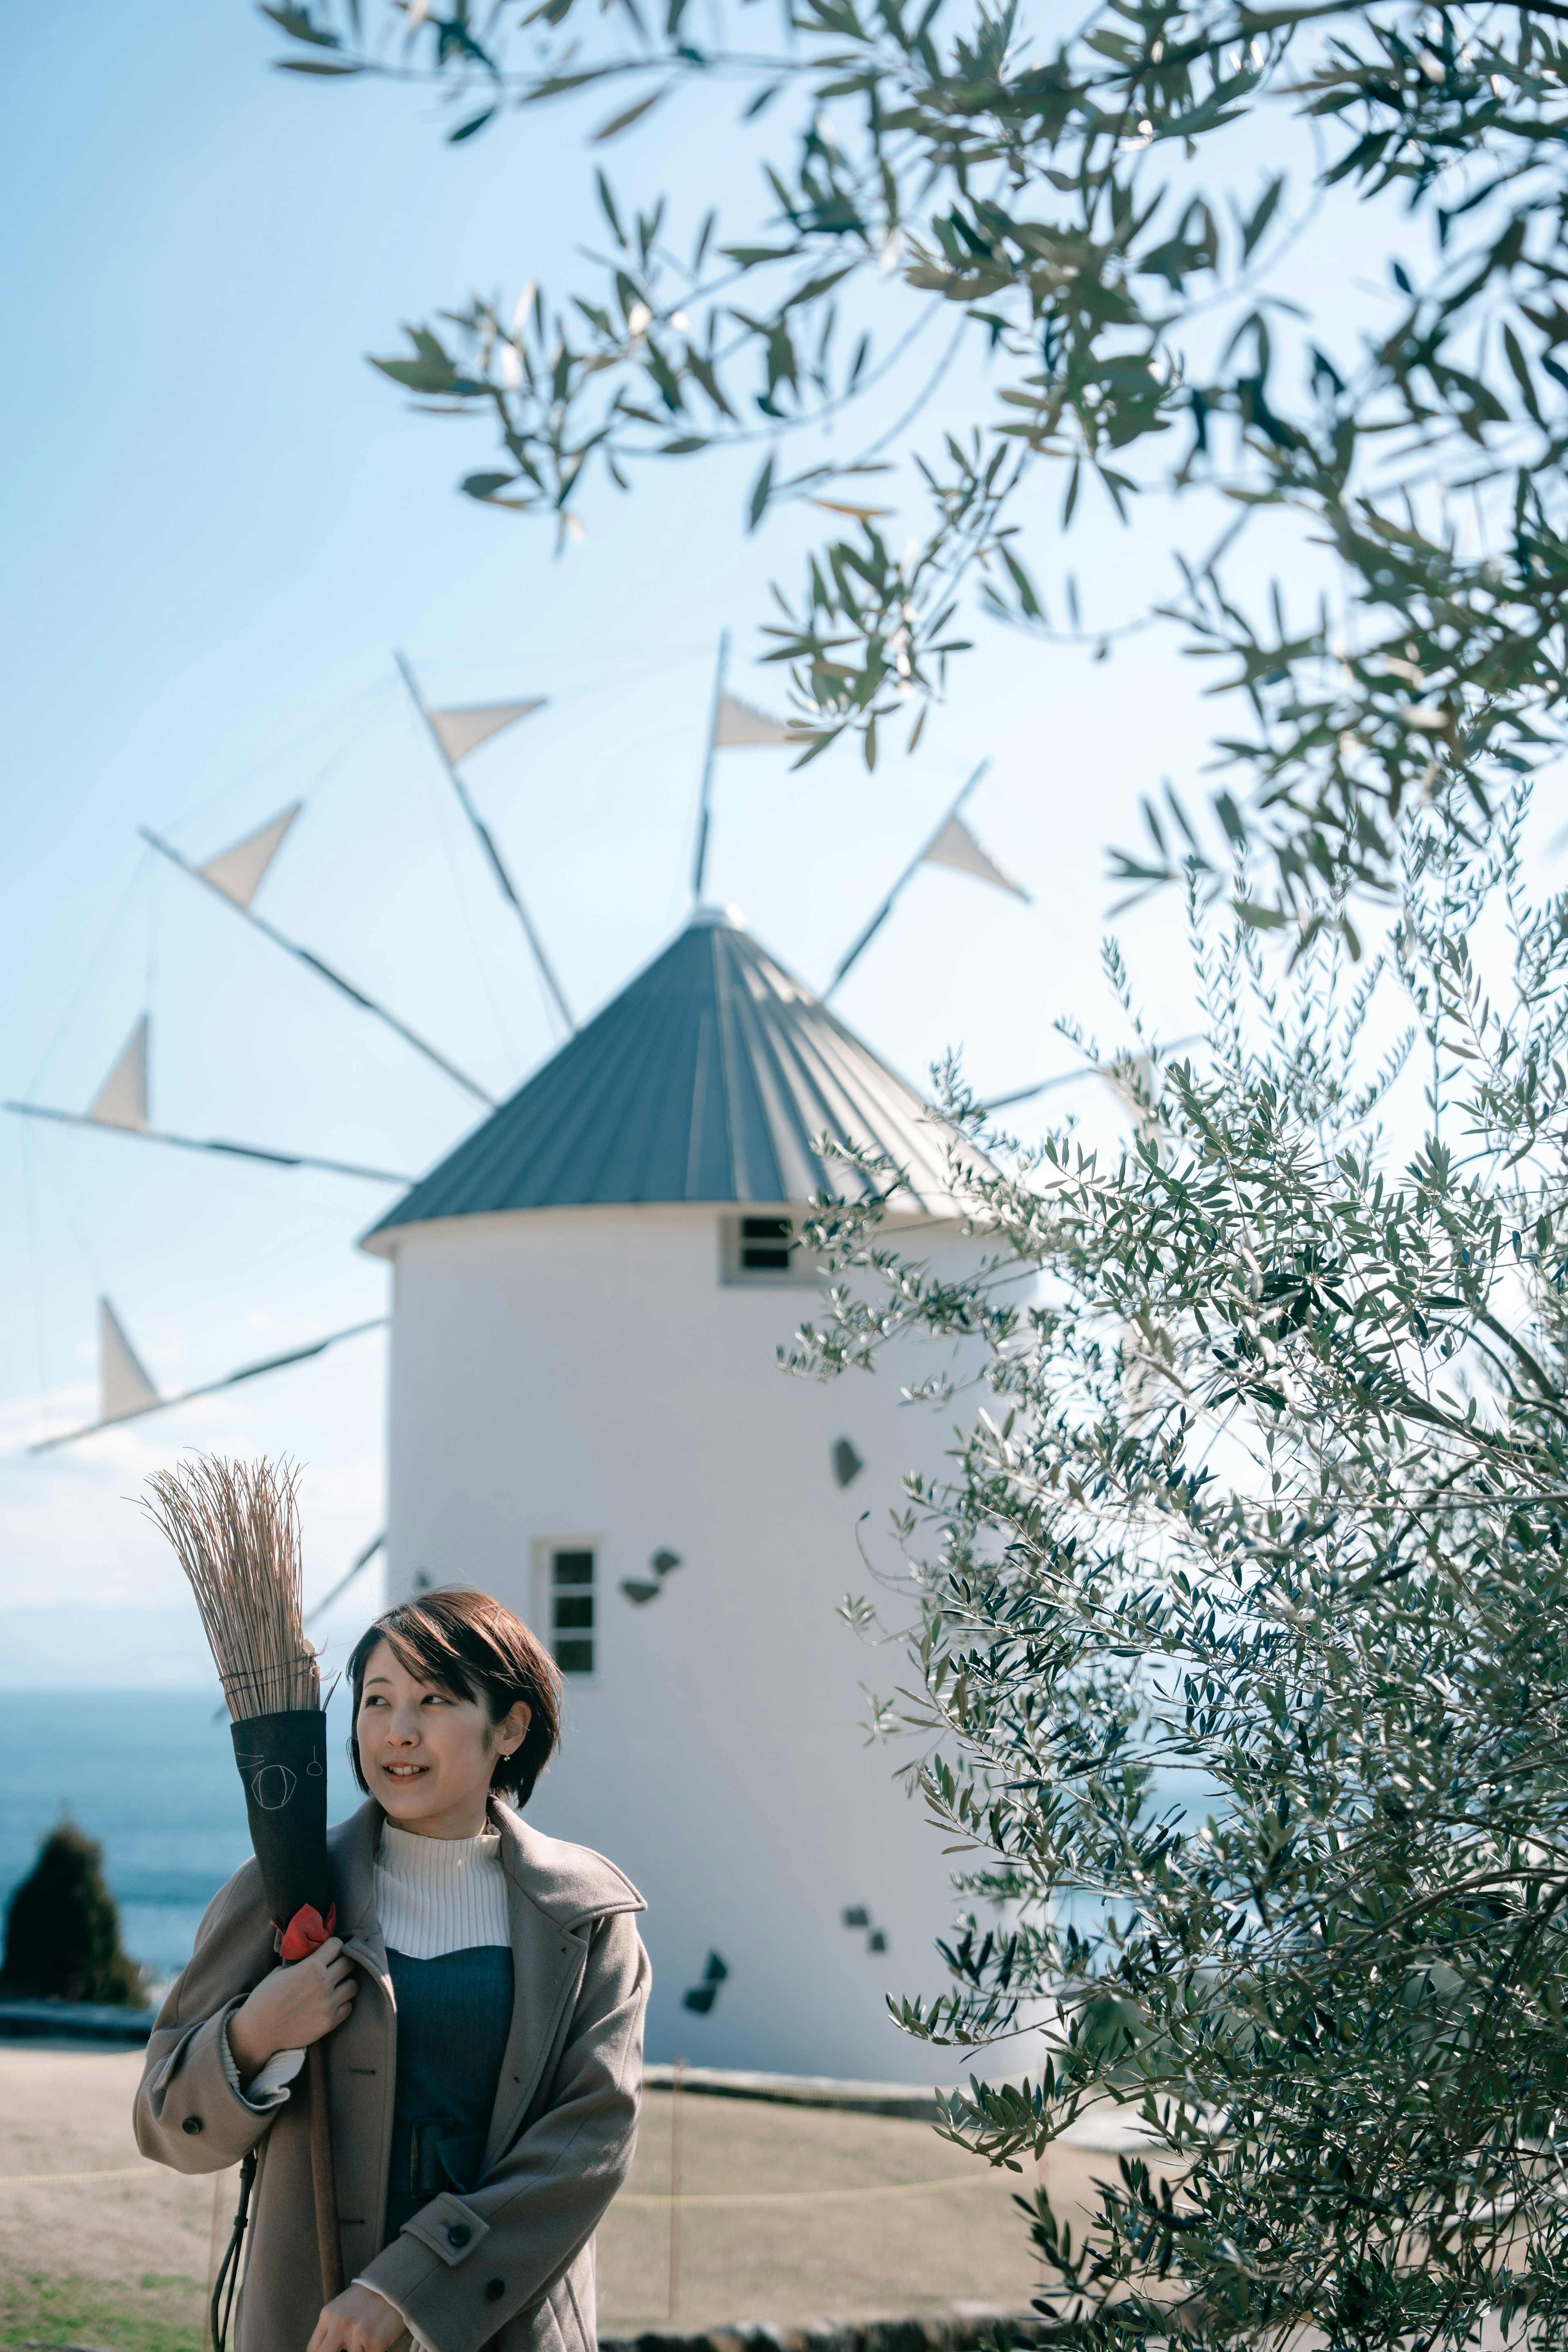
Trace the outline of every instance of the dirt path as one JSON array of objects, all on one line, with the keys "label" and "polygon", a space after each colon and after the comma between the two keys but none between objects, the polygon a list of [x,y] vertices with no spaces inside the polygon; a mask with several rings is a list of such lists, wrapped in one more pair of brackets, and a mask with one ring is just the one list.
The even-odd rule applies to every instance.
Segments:
[{"label": "dirt path", "polygon": [[[819,2318],[1026,2309],[1036,2273],[1023,2221],[1012,2201],[1023,2180],[981,2168],[919,2122],[685,2095],[681,2102],[681,2200],[675,2226],[675,2321],[683,2331],[739,2320],[787,2324]],[[236,2177],[186,2179],[142,2161],[131,2135],[130,2108],[142,2055],[36,2044],[0,2044],[0,2343],[30,2337],[113,2347],[115,2352],[197,2352],[216,2228],[226,2238]],[[670,2093],[649,2092],[633,2177],[599,2232],[600,2322],[606,2335],[668,2327],[671,2319]],[[1052,2156],[1048,2179],[1054,2203],[1077,2218],[1095,2176],[1114,2174],[1114,2157],[1065,2149]]]}]

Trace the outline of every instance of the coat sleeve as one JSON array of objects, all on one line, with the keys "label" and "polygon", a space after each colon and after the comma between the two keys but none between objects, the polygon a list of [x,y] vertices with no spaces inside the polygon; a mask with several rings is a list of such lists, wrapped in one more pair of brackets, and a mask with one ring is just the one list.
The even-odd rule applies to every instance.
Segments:
[{"label": "coat sleeve", "polygon": [[416,2336],[437,2352],[479,2352],[508,2320],[548,2293],[590,2239],[631,2166],[640,2096],[643,2024],[651,1969],[633,1917],[622,1912],[593,1924],[580,1989],[546,2106],[524,2129],[480,2187],[461,2196],[446,2192],[420,2210],[395,2240],[359,2272],[360,2280],[395,2304]]},{"label": "coat sleeve", "polygon": [[243,2100],[223,2064],[221,2038],[229,2017],[258,1982],[276,1966],[275,1932],[268,1916],[258,1869],[253,1859],[217,1894],[200,1925],[191,1961],[169,1990],[151,2037],[132,2113],[136,2140],[142,2154],[184,2173],[218,2172],[238,2162],[266,2135],[276,2109],[258,2109]]}]

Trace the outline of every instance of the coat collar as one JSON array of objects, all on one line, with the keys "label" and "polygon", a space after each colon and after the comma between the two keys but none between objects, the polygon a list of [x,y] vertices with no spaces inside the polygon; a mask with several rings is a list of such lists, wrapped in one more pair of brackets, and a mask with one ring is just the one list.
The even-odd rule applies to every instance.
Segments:
[{"label": "coat collar", "polygon": [[[511,1887],[554,1925],[570,1931],[590,1919],[647,1909],[643,1896],[614,1864],[590,1849],[552,1838],[525,1823],[510,1806],[492,1800],[488,1810],[491,1824],[501,1832],[501,1862]],[[329,1846],[335,1866],[341,1931],[346,1939],[380,1936],[374,1901],[374,1863],[384,1812],[374,1798],[367,1798],[353,1815],[329,1832]]]},{"label": "coat collar", "polygon": [[489,1807],[489,1821],[501,1832],[501,1859],[510,1881],[557,1926],[571,1930],[589,1920],[621,1913],[640,1913],[647,1908],[644,1897],[617,1867],[591,1849],[551,1837],[527,1824],[510,1806],[492,1799]]}]

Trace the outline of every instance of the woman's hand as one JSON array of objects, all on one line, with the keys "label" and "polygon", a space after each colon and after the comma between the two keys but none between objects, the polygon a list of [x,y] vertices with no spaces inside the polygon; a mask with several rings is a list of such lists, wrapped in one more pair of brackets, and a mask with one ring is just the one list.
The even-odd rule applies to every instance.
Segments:
[{"label": "woman's hand", "polygon": [[330,2033],[348,2017],[359,1986],[353,1964],[344,1955],[341,1938],[331,1937],[305,1959],[280,1967],[263,1979],[228,2020],[228,2042],[242,2081],[253,2077],[276,2052],[309,2046]]},{"label": "woman's hand", "polygon": [[360,2285],[352,2285],[323,2308],[306,2352],[387,2352],[405,2335],[406,2323],[395,2306],[374,2291]]}]

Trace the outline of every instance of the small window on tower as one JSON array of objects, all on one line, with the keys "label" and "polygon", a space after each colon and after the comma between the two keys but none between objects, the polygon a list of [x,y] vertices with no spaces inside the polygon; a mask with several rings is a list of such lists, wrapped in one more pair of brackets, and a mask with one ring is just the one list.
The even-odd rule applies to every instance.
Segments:
[{"label": "small window on tower", "polygon": [[790,1220],[782,1217],[742,1217],[741,1222],[741,1266],[749,1272],[789,1272],[794,1237]]},{"label": "small window on tower", "polygon": [[731,1215],[720,1220],[721,1282],[760,1286],[816,1286],[823,1277],[816,1254],[805,1245],[795,1223],[788,1214],[758,1213]]},{"label": "small window on tower", "polygon": [[550,1611],[552,1651],[563,1674],[590,1675],[595,1669],[595,1554],[591,1549],[555,1549],[551,1553]]}]

